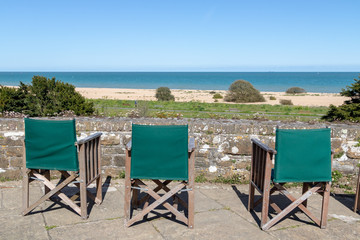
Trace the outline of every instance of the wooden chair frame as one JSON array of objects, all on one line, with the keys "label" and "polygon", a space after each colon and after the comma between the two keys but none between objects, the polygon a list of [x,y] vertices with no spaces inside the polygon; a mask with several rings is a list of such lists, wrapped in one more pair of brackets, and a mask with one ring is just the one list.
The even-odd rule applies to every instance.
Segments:
[{"label": "wooden chair frame", "polygon": [[359,168],[358,176],[357,185],[355,199],[354,208],[354,212],[360,211],[360,166]]},{"label": "wooden chair frame", "polygon": [[[125,177],[125,203],[124,207],[125,215],[125,226],[129,227],[136,222],[143,219],[150,212],[160,205],[162,205],[172,213],[174,217],[185,224],[190,228],[194,228],[194,166],[195,146],[195,142],[193,138],[190,138],[188,148],[188,181],[183,181],[175,186],[171,190],[167,185],[173,180],[167,180],[163,181],[157,180],[152,180],[157,186],[153,189],[149,188],[144,182],[139,179],[131,179],[130,175],[131,167],[131,141],[126,146]],[[181,192],[185,190],[188,194],[188,204],[176,194]],[[143,203],[143,210],[136,215],[131,217],[132,209],[141,206]],[[187,210],[188,216],[178,211],[178,202]],[[139,200],[139,193],[142,189],[147,194]],[[161,190],[165,190],[165,194],[161,196],[157,193]],[[167,200],[172,197],[173,199],[173,205],[169,204]],[[150,197],[154,198],[155,201],[149,205]]]},{"label": "wooden chair frame", "polygon": [[[298,198],[296,198],[289,193],[284,187],[284,183],[276,183],[271,181],[271,172],[273,167],[273,163],[272,159],[277,152],[263,143],[256,139],[251,139],[252,143],[252,156],[251,171],[249,189],[248,211],[253,210],[258,204],[262,203],[261,220],[261,228],[266,231],[278,222],[297,207],[302,211],[321,228],[326,228],[327,220],[328,207],[330,195],[330,182],[303,183],[302,196]],[[320,194],[323,198],[322,203],[321,216],[320,220],[309,211],[307,207],[307,199],[314,193]],[[276,190],[289,199],[292,203],[282,210],[278,205],[271,201],[270,197]],[[269,209],[269,205],[273,208],[277,214],[276,216],[269,220],[268,221]],[[254,202],[255,189],[260,193],[261,198]],[[331,162],[333,157],[331,153]],[[271,189],[271,182],[273,186]]]},{"label": "wooden chair frame", "polygon": [[[63,200],[67,204],[78,214],[79,214],[83,220],[88,218],[87,205],[87,198],[92,199],[98,206],[102,201],[102,189],[101,166],[101,148],[100,139],[101,133],[96,133],[86,138],[77,141],[79,165],[79,171],[60,171],[62,177],[56,186],[50,180],[50,170],[30,169],[26,168],[26,153],[25,142],[23,142],[24,151],[23,156],[23,210],[22,214],[26,215],[39,205],[53,196],[57,196]],[[35,180],[37,180],[43,183],[45,188],[44,192],[45,194],[37,201],[30,206],[29,199],[29,183]],[[80,191],[70,197],[69,197],[60,191],[70,183],[74,183]],[[96,181],[96,196],[95,196],[87,190],[88,185],[95,181]],[[80,207],[75,202],[75,200],[80,196]]]}]

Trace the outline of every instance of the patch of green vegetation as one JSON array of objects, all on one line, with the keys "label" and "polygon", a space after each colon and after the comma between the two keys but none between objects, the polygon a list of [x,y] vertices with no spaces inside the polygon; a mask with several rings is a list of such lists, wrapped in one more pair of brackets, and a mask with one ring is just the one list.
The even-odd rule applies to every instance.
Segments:
[{"label": "patch of green vegetation", "polygon": [[45,226],[45,229],[48,231],[57,227],[59,226],[53,225],[49,226]]},{"label": "patch of green vegetation", "polygon": [[[254,114],[261,116],[269,120],[290,121],[320,121],[320,118],[328,111],[327,107],[292,106],[261,104],[252,105],[242,104],[216,103],[186,102],[165,101],[160,104],[156,101],[138,101],[138,106],[142,102],[147,102],[147,117],[157,117],[158,113],[161,112],[174,113],[170,115],[164,114],[164,118],[172,117],[173,119],[175,114],[181,114],[183,118],[204,118],[227,119],[255,119]],[[113,117],[125,117],[129,110],[135,109],[135,105],[134,101],[128,100],[116,100],[92,99],[88,101],[93,103],[99,115]]]},{"label": "patch of green vegetation", "polygon": [[352,190],[352,187],[348,185],[344,184],[339,184],[338,187],[344,189],[348,190]]},{"label": "patch of green vegetation", "polygon": [[332,157],[336,158],[339,158],[343,156],[344,152],[342,151],[340,152],[339,152],[333,155],[335,156]]},{"label": "patch of green vegetation", "polygon": [[347,194],[355,194],[355,192],[351,190],[344,190],[344,193]]},{"label": "patch of green vegetation", "polygon": [[204,173],[203,173],[199,174],[199,175],[195,177],[195,182],[198,183],[203,183],[208,181],[207,178],[206,178]]},{"label": "patch of green vegetation", "polygon": [[125,172],[123,169],[119,174],[119,178],[124,179],[125,177]]},{"label": "patch of green vegetation", "polygon": [[236,160],[233,159],[233,160],[230,161],[234,164],[235,162],[236,164]]},{"label": "patch of green vegetation", "polygon": [[234,175],[223,177],[225,176],[218,176],[213,180],[211,180],[212,183],[216,183],[231,184],[245,184],[245,182],[240,174],[232,174]]},{"label": "patch of green vegetation", "polygon": [[219,93],[217,93],[213,95],[213,99],[221,99],[224,97]]},{"label": "patch of green vegetation", "polygon": [[270,96],[270,98],[268,99],[272,100],[276,100],[276,97],[274,96]]},{"label": "patch of green vegetation", "polygon": [[339,182],[339,181],[343,176],[343,175],[340,171],[336,170],[332,172],[332,182],[335,183]]},{"label": "patch of green vegetation", "polygon": [[0,182],[3,182],[12,181],[12,180],[6,177],[2,177],[4,176],[0,177]]},{"label": "patch of green vegetation", "polygon": [[248,171],[252,170],[251,169],[251,165],[247,165],[245,169]]}]

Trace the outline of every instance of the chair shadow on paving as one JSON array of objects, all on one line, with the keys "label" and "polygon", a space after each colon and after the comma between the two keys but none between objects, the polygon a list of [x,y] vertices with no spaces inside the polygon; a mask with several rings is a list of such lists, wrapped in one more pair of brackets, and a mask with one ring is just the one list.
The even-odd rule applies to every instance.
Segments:
[{"label": "chair shadow on paving", "polygon": [[[58,196],[52,196],[51,198],[46,201],[47,202],[52,202],[52,204],[51,204],[44,209],[40,210],[35,209],[27,215],[38,214],[36,213],[47,212],[52,211],[60,209],[66,209],[78,215],[73,209],[66,204],[64,204]],[[70,186],[66,186],[65,188],[60,191],[69,197],[73,196],[75,194],[79,194],[79,190],[80,189],[75,186],[71,187]],[[108,175],[106,179],[103,183],[102,188],[102,201],[104,200],[109,188],[112,177]],[[89,203],[87,207],[88,213],[90,216],[92,208],[96,204],[92,201],[89,201]],[[87,188],[88,191],[93,194],[96,194],[96,187],[92,187],[94,188]],[[79,196],[76,203],[80,203],[80,199]],[[62,179],[57,183],[59,184],[64,180]]]},{"label": "chair shadow on paving", "polygon": [[331,197],[332,197],[346,207],[352,211],[354,211],[355,194],[339,194],[331,193]]},{"label": "chair shadow on paving", "polygon": [[[275,224],[277,225],[284,221],[288,219],[292,219],[300,223],[304,223],[309,225],[318,226],[314,223],[297,207],[283,218],[277,223]],[[277,195],[271,195],[271,200],[274,202],[282,209],[286,208],[286,207],[293,202],[289,201],[286,197],[279,194]],[[245,209],[249,208],[248,207],[248,201],[249,195],[241,192],[238,189],[235,185],[232,185],[232,188],[244,206]],[[260,220],[261,212],[261,208],[262,206],[260,202],[250,213],[260,228],[261,222],[261,218]],[[276,216],[276,213],[274,209],[270,206],[269,207],[269,220],[275,216]],[[304,219],[300,219],[296,214],[297,213],[304,215]],[[255,195],[255,202],[259,199],[260,195]]]},{"label": "chair shadow on paving", "polygon": [[[148,214],[144,216],[143,220],[138,221],[131,225],[131,227],[136,225],[155,220],[159,220],[162,218],[169,220],[187,227],[188,226],[181,221],[177,220],[175,216],[167,209],[161,204],[158,206]],[[133,205],[131,202],[131,206],[130,217],[131,218],[138,213],[143,209],[145,203],[144,203],[133,209]],[[177,194],[184,202],[188,204],[188,194],[187,192],[183,192],[179,194]],[[188,217],[188,212],[179,202],[177,210],[180,212],[184,212],[186,217]],[[142,199],[143,197],[147,195],[146,193],[142,192],[138,195],[138,199]],[[167,202],[171,205],[173,205],[173,198],[170,198],[165,201]],[[149,205],[151,205],[155,201],[151,196],[149,200]],[[160,197],[164,195],[164,193],[160,193],[159,195]]]}]

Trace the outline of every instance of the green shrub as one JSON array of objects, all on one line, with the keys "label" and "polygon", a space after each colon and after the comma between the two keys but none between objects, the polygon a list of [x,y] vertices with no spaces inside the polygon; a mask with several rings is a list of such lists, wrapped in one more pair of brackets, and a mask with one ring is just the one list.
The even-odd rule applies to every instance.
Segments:
[{"label": "green shrub", "polygon": [[50,79],[40,76],[33,76],[31,84],[27,85],[20,82],[19,88],[15,90],[7,87],[1,87],[0,94],[0,112],[9,111],[21,112],[30,116],[55,116],[62,112],[71,111],[77,115],[91,115],[94,111],[94,107],[92,102],[86,102],[85,98],[79,93],[75,91],[75,87],[73,85],[59,81],[54,78]]},{"label": "green shrub", "polygon": [[276,100],[276,97],[274,96],[270,96],[270,100]]},{"label": "green shrub", "polygon": [[174,101],[175,99],[173,95],[171,94],[171,90],[167,87],[160,87],[158,88],[157,88],[155,97],[156,97],[158,101]]},{"label": "green shrub", "polygon": [[321,118],[328,121],[337,121],[348,120],[354,122],[360,122],[360,77],[359,75],[358,79],[354,79],[355,83],[354,83],[350,86],[346,86],[346,89],[342,89],[340,93],[341,96],[346,96],[352,98],[349,100],[344,102],[341,106],[337,107],[333,105],[330,105],[329,109],[326,115],[325,115]]},{"label": "green shrub", "polygon": [[306,90],[302,88],[298,87],[292,87],[288,89],[287,88],[286,93],[291,94],[306,93]]},{"label": "green shrub", "polygon": [[213,95],[213,99],[222,99],[223,97],[220,93],[216,93]]},{"label": "green shrub", "polygon": [[280,101],[279,101],[281,105],[293,105],[292,101],[290,100],[284,99],[280,99]]},{"label": "green shrub", "polygon": [[252,84],[244,80],[238,80],[234,82],[233,82],[229,88],[229,90],[224,100],[228,102],[244,103],[247,102],[265,102],[265,100],[258,90],[254,88]]}]

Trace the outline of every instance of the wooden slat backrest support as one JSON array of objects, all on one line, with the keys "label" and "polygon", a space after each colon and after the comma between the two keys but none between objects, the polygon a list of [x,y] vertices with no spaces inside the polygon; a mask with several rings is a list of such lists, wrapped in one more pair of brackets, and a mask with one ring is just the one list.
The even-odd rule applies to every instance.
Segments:
[{"label": "wooden slat backrest support", "polygon": [[272,159],[274,152],[275,154],[275,150],[269,148],[263,144],[258,140],[254,139],[252,139],[252,152],[253,150],[252,159],[252,164],[251,169],[252,167],[251,176],[251,180],[255,186],[256,187],[262,192],[264,191],[265,181],[265,175],[271,175],[272,163]]},{"label": "wooden slat backrest support", "polygon": [[101,133],[92,135],[92,138],[86,138],[78,142],[79,154],[80,176],[81,180],[85,181],[87,186],[100,176],[101,172],[100,168],[101,164],[100,151],[100,141]]}]

